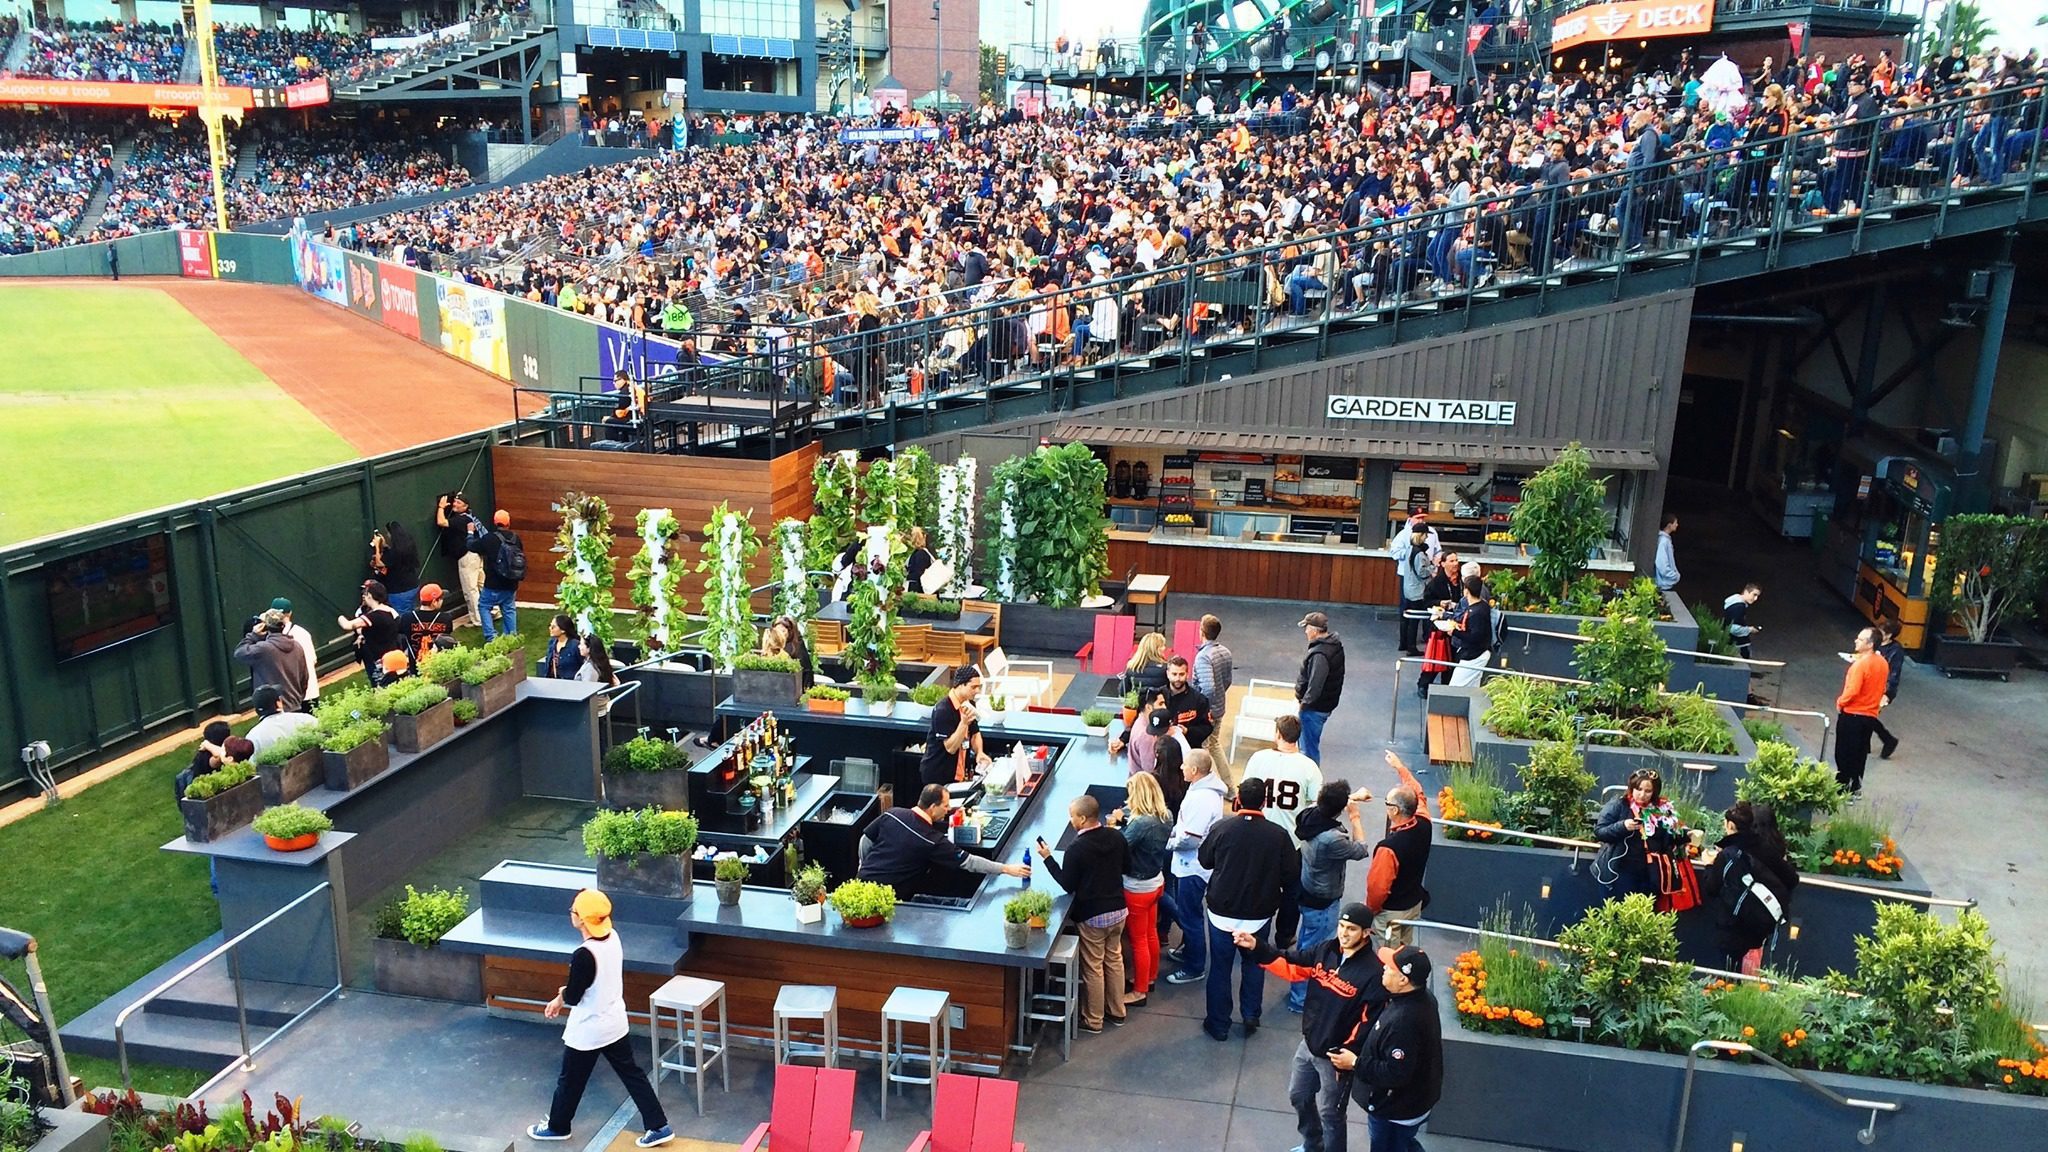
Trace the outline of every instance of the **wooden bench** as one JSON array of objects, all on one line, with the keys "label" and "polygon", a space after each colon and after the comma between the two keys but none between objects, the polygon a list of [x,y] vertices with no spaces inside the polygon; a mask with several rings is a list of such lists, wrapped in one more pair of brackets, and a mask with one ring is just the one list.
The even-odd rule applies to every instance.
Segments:
[{"label": "wooden bench", "polygon": [[1427,745],[1429,761],[1433,764],[1472,763],[1473,759],[1469,719],[1462,716],[1431,714],[1427,718]]}]

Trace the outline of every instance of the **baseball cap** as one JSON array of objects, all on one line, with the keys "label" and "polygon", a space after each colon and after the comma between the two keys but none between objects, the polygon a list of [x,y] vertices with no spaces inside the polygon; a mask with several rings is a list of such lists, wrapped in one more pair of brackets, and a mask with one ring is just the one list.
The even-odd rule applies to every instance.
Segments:
[{"label": "baseball cap", "polygon": [[1428,980],[1432,970],[1430,959],[1419,947],[1408,945],[1397,948],[1387,947],[1379,950],[1380,958],[1400,972],[1419,987]]},{"label": "baseball cap", "polygon": [[601,934],[608,928],[612,912],[612,901],[602,892],[595,889],[582,889],[575,897],[572,903],[572,910],[591,932]]},{"label": "baseball cap", "polygon": [[506,510],[500,509],[494,513],[493,520],[496,525],[502,527],[508,527],[511,523],[511,516]]},{"label": "baseball cap", "polygon": [[281,597],[277,597],[272,600],[270,608],[274,610],[286,613],[290,613],[293,609],[292,601],[287,598]]},{"label": "baseball cap", "polygon": [[1374,917],[1367,905],[1360,902],[1353,902],[1345,905],[1339,916],[1340,921],[1369,931]]},{"label": "baseball cap", "polygon": [[1321,612],[1309,612],[1297,623],[1296,627],[1315,627],[1322,630],[1328,630],[1328,619],[1326,614]]},{"label": "baseball cap", "polygon": [[282,696],[281,690],[275,685],[265,685],[256,689],[252,696],[252,704],[255,711],[259,716],[266,715],[275,710]]},{"label": "baseball cap", "polygon": [[402,674],[408,671],[410,664],[407,652],[402,649],[393,649],[384,653],[380,660],[381,667],[388,674]]},{"label": "baseball cap", "polygon": [[419,598],[422,603],[435,603],[440,601],[444,595],[444,591],[441,586],[435,583],[429,583],[422,586],[419,591]]}]

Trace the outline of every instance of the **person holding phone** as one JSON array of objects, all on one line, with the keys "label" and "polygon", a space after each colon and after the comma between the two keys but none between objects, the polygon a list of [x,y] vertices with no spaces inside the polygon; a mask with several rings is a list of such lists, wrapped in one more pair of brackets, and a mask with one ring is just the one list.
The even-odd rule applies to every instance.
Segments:
[{"label": "person holding phone", "polygon": [[1333,936],[1296,949],[1279,950],[1245,930],[1232,934],[1237,947],[1249,954],[1249,961],[1281,978],[1307,988],[1302,1017],[1302,1039],[1294,1054],[1288,1101],[1295,1107],[1303,1152],[1345,1152],[1347,1145],[1346,1117],[1347,1076],[1332,1063],[1331,1053],[1341,1047],[1388,996],[1380,981],[1382,962],[1370,947],[1372,914],[1364,904],[1353,902],[1341,909]]},{"label": "person holding phone", "polygon": [[1122,878],[1129,861],[1129,847],[1122,834],[1102,822],[1099,801],[1084,793],[1068,805],[1068,824],[1077,834],[1066,850],[1064,862],[1054,856],[1045,838],[1036,838],[1035,849],[1053,879],[1073,896],[1070,916],[1079,923],[1079,956],[1082,974],[1081,1028],[1097,1035],[1104,1030],[1105,1013],[1111,1025],[1122,1025],[1126,1019],[1123,948],[1127,911]]},{"label": "person holding phone", "polygon": [[1384,963],[1379,980],[1388,998],[1346,1042],[1329,1055],[1337,1070],[1350,1073],[1350,1095],[1366,1112],[1371,1152],[1420,1152],[1419,1133],[1442,1094],[1443,1044],[1437,1005],[1427,986],[1432,961],[1420,947],[1380,948],[1378,958]]}]

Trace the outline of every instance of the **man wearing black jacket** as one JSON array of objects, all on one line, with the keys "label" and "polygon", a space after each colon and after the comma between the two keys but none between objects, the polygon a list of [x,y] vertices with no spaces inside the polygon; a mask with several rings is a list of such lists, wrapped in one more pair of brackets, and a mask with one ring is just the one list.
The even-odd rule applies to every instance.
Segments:
[{"label": "man wearing black jacket", "polygon": [[1428,955],[1413,945],[1397,949],[1381,949],[1381,982],[1389,997],[1385,1006],[1371,1016],[1362,1030],[1330,1056],[1334,1067],[1351,1073],[1351,1097],[1366,1111],[1371,1152],[1419,1152],[1418,1134],[1440,1096],[1442,1077],[1442,1037],[1437,1005],[1425,986],[1432,967]]},{"label": "man wearing black jacket", "polygon": [[[1211,700],[1193,684],[1191,677],[1191,668],[1185,656],[1175,655],[1168,662],[1166,668],[1167,686],[1165,694],[1165,706],[1174,723],[1182,728],[1190,748],[1204,748],[1214,733]],[[1217,755],[1217,750],[1211,749],[1212,756]]]},{"label": "man wearing black jacket", "polygon": [[1344,650],[1341,640],[1330,631],[1328,618],[1323,612],[1309,612],[1298,623],[1309,642],[1295,688],[1299,718],[1302,724],[1301,752],[1321,765],[1320,738],[1324,726],[1340,700],[1344,677]]},{"label": "man wearing black jacket", "polygon": [[1125,1023],[1123,941],[1127,911],[1121,879],[1129,863],[1129,847],[1122,833],[1103,824],[1097,799],[1084,794],[1069,804],[1069,824],[1078,834],[1066,850],[1064,863],[1054,857],[1044,838],[1037,839],[1036,848],[1052,878],[1073,896],[1070,916],[1079,923],[1079,956],[1082,973],[1081,1027],[1096,1034],[1104,1029],[1105,999],[1112,1008],[1107,1014],[1112,1025]]},{"label": "man wearing black jacket", "polygon": [[[1198,864],[1211,870],[1206,899],[1209,934],[1205,1032],[1217,1042],[1228,1040],[1231,1015],[1231,970],[1239,954],[1232,946],[1239,932],[1264,940],[1286,889],[1299,867],[1298,854],[1286,829],[1265,819],[1266,780],[1255,777],[1244,780],[1238,790],[1238,810],[1212,826],[1198,848]],[[1246,959],[1239,983],[1238,1007],[1247,1037],[1258,1029],[1263,1006],[1264,970]]]},{"label": "man wearing black jacket", "polygon": [[1344,906],[1332,938],[1282,953],[1248,933],[1235,934],[1238,947],[1249,952],[1251,961],[1285,980],[1305,982],[1307,992],[1302,1028],[1304,1037],[1295,1054],[1288,1092],[1303,1142],[1295,1152],[1346,1152],[1347,1136],[1345,1114],[1347,1090],[1343,1075],[1332,1062],[1331,1055],[1362,1030],[1364,1020],[1388,999],[1381,980],[1382,960],[1369,946],[1372,915],[1365,905],[1356,902]]}]

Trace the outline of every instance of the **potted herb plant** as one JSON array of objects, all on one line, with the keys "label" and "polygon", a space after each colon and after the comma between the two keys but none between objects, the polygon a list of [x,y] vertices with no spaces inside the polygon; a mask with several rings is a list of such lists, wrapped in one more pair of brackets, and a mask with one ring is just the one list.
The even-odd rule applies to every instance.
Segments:
[{"label": "potted herb plant", "polygon": [[1999,636],[2003,624],[2028,618],[2048,576],[2048,521],[2016,516],[1954,514],[1943,522],[1936,570],[1930,585],[1934,608],[1959,631],[1935,637],[1933,663],[1948,677],[1958,672],[1992,674],[2008,680],[2020,650],[2018,642]]},{"label": "potted herb plant", "polygon": [[756,653],[743,653],[735,658],[732,676],[732,695],[735,703],[755,707],[796,707],[803,690],[801,671],[795,659],[783,655],[769,656]]},{"label": "potted herb plant", "polygon": [[1113,716],[1106,710],[1099,708],[1088,708],[1081,713],[1080,720],[1089,735],[1093,737],[1106,737]]},{"label": "potted herb plant", "polygon": [[867,928],[879,926],[893,919],[896,902],[895,889],[889,885],[855,879],[844,882],[830,893],[829,901],[848,928]]},{"label": "potted herb plant", "polygon": [[583,839],[587,854],[597,860],[597,878],[599,888],[687,902],[691,898],[693,886],[689,858],[698,838],[698,822],[688,813],[662,811],[651,807],[626,811],[600,811],[583,825]]},{"label": "potted herb plant", "polygon": [[1769,805],[1787,838],[1810,833],[1817,820],[1841,810],[1849,797],[1829,766],[1801,755],[1790,744],[1776,740],[1758,741],[1757,749],[1735,791],[1736,800]]},{"label": "potted herb plant", "polygon": [[1007,948],[1020,949],[1026,946],[1029,937],[1031,912],[1023,897],[1019,896],[1007,900],[1002,907],[1004,940]]},{"label": "potted herb plant", "polygon": [[688,758],[682,746],[657,738],[641,736],[615,745],[605,756],[603,762],[603,783],[606,806],[617,809],[650,807],[679,812],[688,808]]},{"label": "potted herb plant", "polygon": [[744,884],[750,872],[749,864],[736,854],[726,853],[716,858],[714,865],[714,881],[718,902],[724,906],[734,906],[739,902]]},{"label": "potted herb plant", "polygon": [[289,803],[322,784],[324,780],[322,742],[323,734],[317,724],[299,729],[275,741],[256,756],[255,763],[264,803],[270,805]]},{"label": "potted herb plant", "polygon": [[415,678],[401,681],[387,689],[391,710],[391,735],[394,746],[401,752],[418,753],[452,734],[454,726],[453,710],[447,689],[439,684]]},{"label": "potted herb plant", "polygon": [[458,645],[450,648],[432,650],[419,659],[417,666],[418,679],[440,684],[454,693],[461,682],[464,673],[484,655],[476,649]]},{"label": "potted herb plant", "polygon": [[945,686],[936,682],[925,682],[917,685],[911,689],[909,696],[910,702],[917,710],[916,714],[920,716],[929,716],[930,711],[945,695],[947,690]]},{"label": "potted herb plant", "polygon": [[990,693],[987,697],[988,709],[978,711],[978,724],[984,728],[1000,727],[1004,721],[1008,703],[1007,697],[999,693]]},{"label": "potted herb plant", "polygon": [[314,847],[318,842],[321,834],[332,829],[332,821],[325,813],[295,804],[288,804],[266,809],[254,818],[252,825],[255,831],[262,835],[267,846],[275,851],[288,852],[302,851]]},{"label": "potted herb plant", "polygon": [[1033,889],[1020,894],[1012,899],[1020,903],[1026,912],[1028,926],[1033,929],[1045,929],[1048,925],[1048,918],[1053,905],[1053,896],[1043,889]]},{"label": "potted herb plant", "polygon": [[482,650],[485,657],[502,656],[506,658],[511,674],[511,682],[515,684],[527,678],[528,663],[525,656],[526,636],[517,632],[505,632],[484,643]]},{"label": "potted herb plant", "polygon": [[892,679],[888,681],[868,683],[862,686],[862,696],[870,715],[881,717],[893,716],[896,701],[900,693],[900,686]]},{"label": "potted herb plant", "polygon": [[322,739],[323,763],[326,786],[334,791],[347,791],[385,771],[389,766],[389,750],[384,740],[385,728],[382,720],[364,717],[341,724],[328,731]]},{"label": "potted herb plant", "polygon": [[962,603],[958,600],[950,600],[920,595],[911,595],[903,598],[900,607],[900,613],[903,617],[915,619],[959,620],[962,610]]},{"label": "potted herb plant", "polygon": [[480,712],[474,701],[463,699],[452,699],[451,704],[451,712],[453,723],[456,728],[464,727],[478,719]]},{"label": "potted herb plant", "polygon": [[373,950],[375,986],[382,993],[464,1003],[481,1003],[483,999],[481,956],[438,948],[439,942],[469,915],[469,895],[465,890],[432,888],[422,892],[408,883],[404,896],[381,908],[375,917]]},{"label": "potted herb plant", "polygon": [[187,839],[197,843],[212,842],[249,823],[263,808],[262,788],[252,764],[230,762],[215,771],[197,776],[188,785],[178,804]]},{"label": "potted herb plant", "polygon": [[845,690],[828,685],[816,685],[803,694],[805,707],[810,712],[844,714],[846,702],[850,699],[850,693]]},{"label": "potted herb plant", "polygon": [[503,654],[482,656],[462,672],[458,691],[461,698],[470,700],[478,706],[480,716],[488,716],[510,704],[516,696],[516,681],[510,658]]},{"label": "potted herb plant", "polygon": [[1140,693],[1134,690],[1125,693],[1122,699],[1122,721],[1128,731],[1135,723],[1140,703]]},{"label": "potted herb plant", "polygon": [[795,906],[796,918],[799,923],[812,924],[822,922],[827,874],[823,864],[814,862],[805,865],[795,873],[791,886],[791,896]]}]

